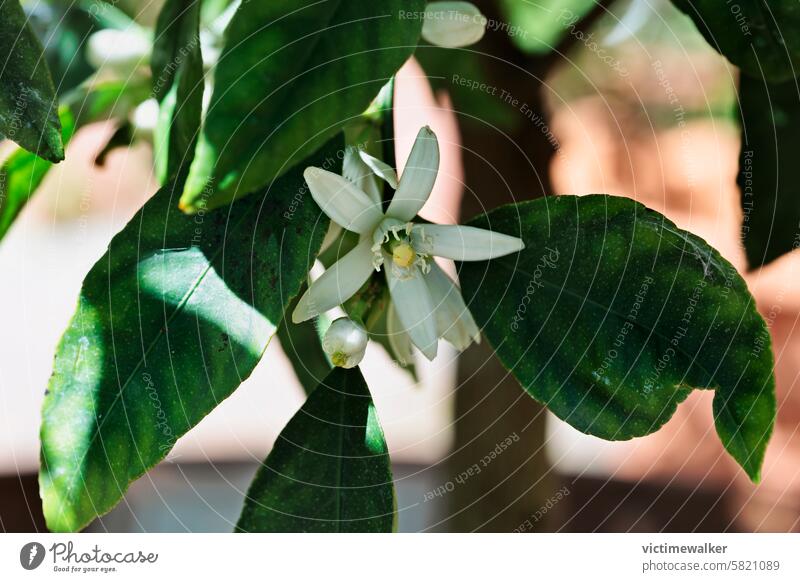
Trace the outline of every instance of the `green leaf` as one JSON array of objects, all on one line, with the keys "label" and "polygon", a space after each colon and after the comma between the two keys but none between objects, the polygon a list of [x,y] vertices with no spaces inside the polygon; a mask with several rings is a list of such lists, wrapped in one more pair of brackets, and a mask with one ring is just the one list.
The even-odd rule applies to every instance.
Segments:
[{"label": "green leaf", "polygon": [[123,10],[119,0],[78,0],[73,5],[74,8],[83,11],[89,15],[99,28],[107,29],[113,29],[122,31],[140,27],[136,20]]},{"label": "green leaf", "polygon": [[42,46],[28,25],[26,16],[17,0],[4,0],[0,5],[0,56],[0,100],[0,135],[14,141],[26,149],[52,162],[58,162],[64,159],[64,149],[61,138],[61,128],[58,116],[58,107],[52,80],[44,58]]},{"label": "green leaf", "polygon": [[[290,305],[285,316],[278,327],[277,334],[284,353],[289,360],[298,379],[306,394],[310,394],[329,373],[331,369],[331,365],[327,355],[323,350],[321,340],[323,334],[318,322],[312,319],[298,324],[293,323],[290,316],[298,300],[294,300]],[[305,287],[298,292],[298,298],[304,294]],[[323,320],[324,316],[316,319]],[[323,324],[330,324],[326,320]]]},{"label": "green leaf", "polygon": [[156,133],[155,154],[157,174],[162,184],[175,178],[182,169],[189,167],[200,128],[204,82],[204,75],[199,34],[200,2],[193,0],[167,0],[158,17],[151,66],[153,73],[153,92],[161,105]]},{"label": "green leaf", "polygon": [[393,484],[388,451],[369,390],[359,369],[335,368],[311,394],[306,402],[282,431],[272,451],[258,472],[247,494],[244,508],[236,529],[242,532],[389,532],[393,529],[395,509]]},{"label": "green leaf", "polygon": [[399,15],[424,9],[423,0],[385,0],[381,2],[362,0],[273,0],[269,2],[243,2],[226,31],[226,43],[215,72],[214,91],[181,203],[187,211],[195,211],[210,189],[209,208],[220,206],[265,185],[317,149],[367,107],[383,86],[414,51],[422,25],[420,18],[401,18]]},{"label": "green leaf", "polygon": [[501,8],[511,27],[507,32],[512,41],[524,52],[539,54],[546,54],[552,51],[567,32],[585,17],[597,4],[597,0],[538,0],[534,1],[524,0],[501,0]]},{"label": "green leaf", "polygon": [[70,108],[78,129],[92,123],[109,119],[127,120],[131,112],[141,103],[149,98],[151,93],[149,80],[138,77],[122,80],[110,80],[90,82],[77,87],[64,96],[62,103]]},{"label": "green leaf", "polygon": [[[290,300],[298,291],[323,240],[325,229],[314,227],[321,211],[308,196],[297,204],[296,195],[305,185],[299,167],[259,194],[223,210],[188,216],[176,209],[177,188],[162,188],[115,238],[85,279],[75,314],[59,345],[43,411],[40,485],[47,526],[54,531],[75,531],[112,508],[121,498],[130,483],[165,457],[176,441],[238,387],[258,363]],[[340,138],[322,152],[333,157],[343,146]]]},{"label": "green leaf", "polygon": [[[78,87],[67,95],[59,109],[59,115],[62,127],[62,143],[66,146],[76,131],[85,125],[111,117],[126,118],[128,114],[135,106],[149,95],[149,89],[143,90],[142,84],[134,81],[120,80],[102,82]],[[0,168],[0,241],[5,236],[15,220],[41,184],[53,164],[23,149],[18,147],[4,162]]]},{"label": "green leaf", "polygon": [[716,0],[673,0],[676,6],[690,16],[699,30],[709,43],[732,63],[751,75],[773,81],[782,81],[795,77],[800,69],[800,4],[792,1],[739,0],[735,3],[720,2]]},{"label": "green leaf", "polygon": [[795,79],[782,83],[772,84],[742,75],[740,82],[739,97],[741,109],[742,141],[739,164],[740,170],[737,181],[740,188],[744,222],[742,232],[749,265],[754,268],[767,263],[800,246],[798,231],[800,219],[800,149],[797,138],[800,133],[800,93]]},{"label": "green leaf", "polygon": [[[76,87],[93,73],[94,69],[86,57],[86,41],[95,29],[95,24],[89,13],[76,4],[63,2],[37,2],[28,4],[25,8],[29,18],[29,23],[37,37],[43,40],[45,57],[58,95],[62,95]],[[94,1],[96,11],[98,2]]]},{"label": "green leaf", "polygon": [[671,416],[693,388],[714,388],[714,420],[723,445],[753,479],[757,481],[777,409],[769,333],[742,278],[735,269],[701,238],[680,229],[663,216],[630,199],[602,195],[550,197],[500,208],[474,220],[473,225],[522,237],[527,247],[520,253],[484,263],[461,264],[461,288],[476,319],[503,362],[529,394],[580,431],[609,440],[624,440],[656,432]]},{"label": "green leaf", "polygon": [[[3,163],[0,167],[0,241],[3,239],[19,214],[47,175],[52,163],[20,147],[12,153]],[[61,107],[60,114],[62,133],[62,140],[65,145],[69,142],[75,130],[73,117],[68,107]]]}]

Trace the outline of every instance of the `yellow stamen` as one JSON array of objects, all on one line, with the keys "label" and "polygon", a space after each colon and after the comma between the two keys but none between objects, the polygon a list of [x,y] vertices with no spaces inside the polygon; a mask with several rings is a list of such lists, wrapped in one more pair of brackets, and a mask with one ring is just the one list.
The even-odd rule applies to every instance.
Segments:
[{"label": "yellow stamen", "polygon": [[416,253],[414,249],[410,244],[404,242],[395,246],[392,252],[393,261],[396,266],[403,268],[409,268],[414,262],[416,258]]},{"label": "yellow stamen", "polygon": [[336,367],[342,367],[346,365],[348,361],[347,355],[342,352],[335,352],[331,357],[332,364]]}]

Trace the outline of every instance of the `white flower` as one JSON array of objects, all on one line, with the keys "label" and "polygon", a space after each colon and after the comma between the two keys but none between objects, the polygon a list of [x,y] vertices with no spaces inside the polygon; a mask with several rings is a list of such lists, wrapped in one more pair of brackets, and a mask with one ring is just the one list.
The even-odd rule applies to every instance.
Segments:
[{"label": "white flower", "polygon": [[341,304],[354,295],[369,278],[373,270],[384,270],[392,300],[393,320],[390,325],[395,332],[408,334],[411,341],[431,361],[436,355],[438,338],[443,337],[462,350],[478,337],[478,330],[456,285],[433,261],[434,256],[461,261],[488,260],[524,249],[524,243],[515,237],[467,226],[426,224],[412,222],[429,197],[435,182],[439,165],[438,141],[430,128],[424,127],[419,132],[402,176],[398,183],[395,172],[385,164],[360,152],[359,159],[390,184],[397,184],[396,192],[386,212],[382,211],[381,199],[362,190],[346,178],[315,167],[307,168],[304,175],[314,200],[329,217],[343,228],[362,235],[357,246],[333,265],[313,283],[299,302],[292,316],[294,323],[302,322]]},{"label": "white flower", "polygon": [[329,355],[334,366],[345,368],[352,368],[358,365],[364,357],[368,341],[368,335],[362,327],[347,317],[343,317],[336,320],[331,324],[322,341],[323,350]]},{"label": "white flower", "polygon": [[443,1],[427,3],[422,31],[422,37],[432,44],[447,48],[455,48],[468,46],[480,41],[485,32],[487,21],[476,6],[469,2],[459,1]]}]

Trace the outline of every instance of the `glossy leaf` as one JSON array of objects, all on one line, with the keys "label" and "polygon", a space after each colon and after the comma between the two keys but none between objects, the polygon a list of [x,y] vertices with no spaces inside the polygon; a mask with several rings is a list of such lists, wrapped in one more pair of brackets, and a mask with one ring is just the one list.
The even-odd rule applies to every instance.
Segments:
[{"label": "glossy leaf", "polygon": [[58,162],[64,159],[64,150],[61,138],[61,128],[58,116],[58,107],[53,83],[46,63],[43,57],[43,47],[28,25],[26,16],[17,0],[5,0],[0,5],[0,80],[0,135],[12,140],[27,150],[51,162]]},{"label": "glossy leaf", "polygon": [[153,91],[161,105],[156,135],[155,154],[157,172],[160,182],[164,183],[176,177],[182,168],[189,168],[200,127],[204,83],[203,78],[203,66],[199,34],[200,4],[197,0],[168,0],[160,12],[156,28],[151,66],[153,73]]},{"label": "glossy leaf", "polygon": [[797,76],[800,67],[800,4],[791,1],[739,0],[735,3],[727,3],[714,0],[673,0],[677,7],[689,15],[708,42],[731,62],[750,75],[775,81],[787,80]]},{"label": "glossy leaf", "polygon": [[[265,191],[223,210],[187,216],[177,209],[175,188],[161,189],[113,240],[84,282],[76,312],[59,345],[43,411],[40,484],[47,526],[54,531],[76,531],[115,506],[131,482],[165,457],[177,440],[238,387],[258,363],[291,298],[297,293],[322,242],[328,224],[314,228],[321,213],[310,198],[294,205],[296,193],[304,186],[300,169],[288,174]],[[341,139],[320,154],[335,155]]]},{"label": "glossy leaf", "polygon": [[[106,81],[80,87],[70,92],[59,109],[59,115],[62,128],[62,143],[66,146],[76,131],[85,125],[111,117],[126,118],[131,109],[150,93],[146,89],[143,93],[141,83],[122,81]],[[0,241],[2,240],[20,213],[42,183],[53,164],[22,148],[18,148],[5,159],[0,169]]]},{"label": "glossy leaf", "polygon": [[361,0],[291,0],[274,0],[270,2],[243,2],[226,31],[226,44],[215,71],[213,95],[181,203],[186,210],[195,212],[205,192],[213,191],[207,202],[209,207],[219,206],[265,185],[314,151],[352,119],[366,109],[382,87],[412,53],[418,41],[422,23],[420,18],[401,18],[400,13],[411,13],[425,8],[422,0],[387,0],[380,2]]},{"label": "glossy leaf", "polygon": [[[52,163],[22,148],[18,148],[0,165],[0,241],[3,239],[26,204],[47,175]],[[64,144],[68,143],[75,130],[74,119],[68,107],[62,107],[60,114],[62,130],[62,140]]]},{"label": "glossy leaf", "polygon": [[559,196],[503,207],[471,221],[473,225],[523,237],[525,251],[486,263],[462,263],[460,277],[466,301],[504,365],[515,375],[525,390],[578,430],[609,440],[624,440],[656,432],[671,416],[693,388],[714,388],[714,421],[723,445],[753,480],[757,480],[775,416],[776,406],[770,336],[742,279],[728,262],[701,238],[681,230],[663,216],[629,199],[593,194],[585,197]]},{"label": "glossy leaf", "polygon": [[742,75],[739,92],[741,110],[742,142],[738,180],[741,196],[743,215],[742,233],[749,264],[753,268],[767,263],[800,246],[800,146],[797,139],[800,134],[800,91],[795,80],[772,84]]},{"label": "glossy leaf", "polygon": [[370,393],[359,369],[335,368],[311,394],[306,402],[282,431],[270,454],[258,472],[247,494],[244,509],[237,526],[237,531],[255,532],[390,532],[393,528],[395,508],[392,476],[387,448]]}]

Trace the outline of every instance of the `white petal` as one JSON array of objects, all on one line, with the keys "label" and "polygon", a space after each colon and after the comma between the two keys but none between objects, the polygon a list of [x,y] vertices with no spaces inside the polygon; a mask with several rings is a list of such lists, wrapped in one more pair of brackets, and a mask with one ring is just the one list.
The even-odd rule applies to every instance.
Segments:
[{"label": "white petal", "polygon": [[359,155],[362,160],[374,173],[385,181],[394,189],[398,189],[398,178],[396,170],[381,160],[372,156],[363,150],[359,150]]},{"label": "white petal", "polygon": [[487,20],[481,13],[478,8],[469,2],[459,1],[449,1],[447,2],[430,2],[427,6],[422,31],[422,37],[432,44],[447,48],[465,47],[478,42],[484,36]]},{"label": "white petal", "polygon": [[378,204],[382,204],[382,193],[374,173],[370,166],[366,164],[360,155],[358,148],[350,147],[346,150],[343,162],[343,176],[354,184],[369,196],[373,203]]},{"label": "white petal", "polygon": [[365,234],[371,231],[383,217],[382,213],[379,205],[372,201],[369,196],[344,177],[319,168],[309,167],[304,171],[304,177],[307,182],[313,198],[323,211],[333,220],[346,229],[361,234]]},{"label": "white petal", "polygon": [[321,254],[326,250],[335,242],[342,232],[342,227],[332,221],[329,223],[329,227],[323,240],[322,246],[319,252]]},{"label": "white petal", "polygon": [[387,263],[385,270],[392,300],[395,306],[402,327],[410,337],[414,345],[431,361],[436,357],[438,338],[436,332],[436,324],[433,312],[433,305],[427,285],[421,273],[416,269],[414,276],[404,279],[400,279],[395,276],[392,267]]},{"label": "white petal", "polygon": [[409,221],[414,218],[424,205],[431,193],[438,173],[440,158],[438,142],[436,135],[428,126],[422,128],[419,132],[405,167],[397,189],[386,214],[404,221]]},{"label": "white petal", "polygon": [[437,328],[437,334],[445,339],[460,351],[465,350],[473,341],[480,343],[480,332],[469,310],[466,306],[459,289],[446,273],[436,264],[432,263],[430,272],[425,276],[433,302]]},{"label": "white petal", "polygon": [[389,343],[395,355],[403,366],[413,362],[413,352],[411,340],[408,334],[404,331],[393,303],[390,303],[387,315],[387,335]]},{"label": "white petal", "polygon": [[525,247],[524,242],[519,238],[487,230],[466,226],[425,224],[415,226],[412,235],[414,246],[430,254],[441,257],[461,261],[475,261],[492,259],[520,251]]},{"label": "white petal", "polygon": [[367,280],[373,270],[372,262],[373,256],[371,249],[372,243],[369,238],[364,238],[357,246],[323,273],[310,287],[302,297],[292,315],[293,322],[298,323],[305,321],[323,313],[341,304],[354,295]]}]

